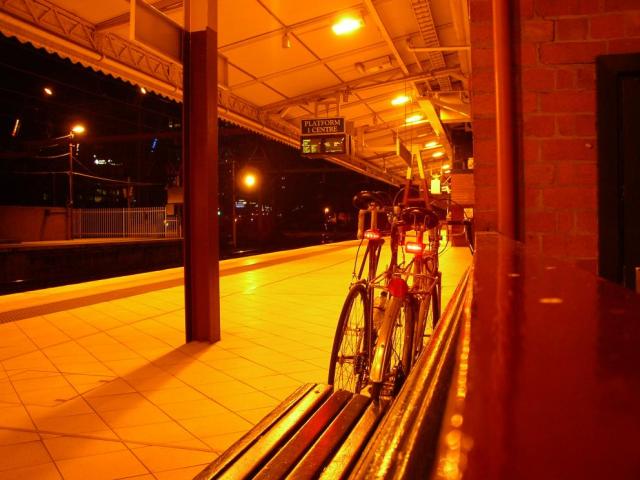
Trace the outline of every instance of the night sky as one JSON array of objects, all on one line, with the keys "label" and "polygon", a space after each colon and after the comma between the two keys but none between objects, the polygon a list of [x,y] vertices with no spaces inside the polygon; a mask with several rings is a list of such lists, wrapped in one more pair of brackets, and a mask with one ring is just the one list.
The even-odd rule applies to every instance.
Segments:
[{"label": "night sky", "polygon": [[[165,206],[167,188],[181,182],[181,104],[151,93],[143,94],[137,86],[83,67],[12,39],[0,36],[0,205],[64,206],[67,199],[68,140],[56,141],[56,137],[65,136],[76,122],[84,124],[88,132],[77,140],[80,144],[75,171],[101,179],[75,178],[74,206],[83,208],[126,207],[125,182],[129,181],[135,186],[131,206]],[[221,121],[219,131],[219,174],[221,243],[223,247],[230,242],[232,165],[239,175],[248,170],[258,172],[259,186],[251,192],[238,187],[236,191],[239,220],[239,244],[286,242],[286,239],[308,237],[307,242],[319,240],[318,234],[326,228],[325,207],[337,221],[340,237],[350,237],[354,235],[352,197],[360,189],[387,189],[391,187],[323,160],[302,158],[295,149]],[[261,209],[264,213],[257,236],[255,216]],[[44,87],[51,88],[53,95],[44,93]]]}]

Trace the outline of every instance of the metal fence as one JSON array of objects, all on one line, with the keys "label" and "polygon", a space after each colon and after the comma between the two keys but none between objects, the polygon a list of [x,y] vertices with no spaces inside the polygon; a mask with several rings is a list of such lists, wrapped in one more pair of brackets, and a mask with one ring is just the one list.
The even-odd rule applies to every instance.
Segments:
[{"label": "metal fence", "polygon": [[182,236],[181,223],[180,218],[174,215],[167,215],[164,207],[150,207],[146,208],[112,208],[90,209],[73,209],[73,238],[112,238],[116,237],[125,238],[178,238]]}]

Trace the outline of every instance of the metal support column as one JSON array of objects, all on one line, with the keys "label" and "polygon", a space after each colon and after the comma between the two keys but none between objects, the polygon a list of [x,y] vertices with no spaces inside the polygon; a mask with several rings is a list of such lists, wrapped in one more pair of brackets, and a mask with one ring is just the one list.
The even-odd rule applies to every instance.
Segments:
[{"label": "metal support column", "polygon": [[185,29],[183,51],[184,80],[183,115],[183,156],[185,199],[185,238],[184,242],[186,339],[190,341],[205,341],[214,342],[220,339],[219,260],[218,197],[217,61],[217,0],[185,0]]},{"label": "metal support column", "polygon": [[496,96],[497,180],[497,211],[498,231],[508,237],[518,239],[519,233],[516,220],[516,195],[517,173],[514,143],[514,111],[513,100],[512,47],[513,40],[511,25],[511,16],[512,12],[510,0],[493,0],[494,21],[493,26]]}]

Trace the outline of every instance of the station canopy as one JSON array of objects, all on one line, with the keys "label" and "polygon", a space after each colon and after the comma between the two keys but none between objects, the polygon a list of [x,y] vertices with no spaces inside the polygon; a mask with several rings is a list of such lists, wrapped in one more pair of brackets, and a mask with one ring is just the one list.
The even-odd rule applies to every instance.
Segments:
[{"label": "station canopy", "polygon": [[[350,144],[346,153],[321,155],[334,162],[395,185],[405,177],[408,163],[419,154],[428,170],[453,161],[452,131],[471,128],[468,82],[470,68],[468,0],[218,0],[218,92],[219,118],[299,148],[302,119],[343,118]],[[1,0],[0,5],[0,32],[6,35],[178,101],[182,98],[182,62],[130,37],[130,2],[126,0]],[[184,8],[181,0],[149,0],[149,4],[178,25],[183,25]],[[336,25],[346,18],[357,28],[349,33],[335,34]]]}]

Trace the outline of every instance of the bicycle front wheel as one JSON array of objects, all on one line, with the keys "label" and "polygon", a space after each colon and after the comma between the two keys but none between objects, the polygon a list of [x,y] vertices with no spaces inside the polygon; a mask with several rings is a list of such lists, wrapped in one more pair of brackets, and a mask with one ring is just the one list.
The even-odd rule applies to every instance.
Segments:
[{"label": "bicycle front wheel", "polygon": [[371,321],[369,317],[369,305],[367,291],[364,284],[359,283],[352,286],[344,303],[339,319],[334,339],[329,368],[328,383],[334,386],[334,390],[342,389],[357,393],[367,384],[369,361],[369,340],[371,336]]},{"label": "bicycle front wheel", "polygon": [[411,295],[403,298],[395,297],[388,301],[384,319],[374,351],[373,363],[371,367],[371,378],[372,384],[371,394],[375,401],[382,394],[388,396],[395,396],[398,392],[410,370],[412,361],[412,352],[414,329],[414,302]]}]

